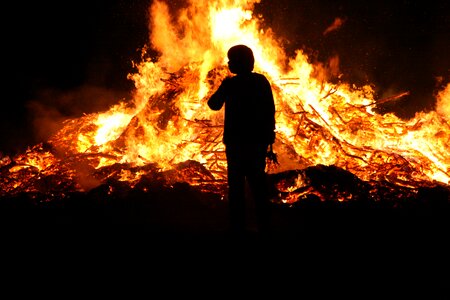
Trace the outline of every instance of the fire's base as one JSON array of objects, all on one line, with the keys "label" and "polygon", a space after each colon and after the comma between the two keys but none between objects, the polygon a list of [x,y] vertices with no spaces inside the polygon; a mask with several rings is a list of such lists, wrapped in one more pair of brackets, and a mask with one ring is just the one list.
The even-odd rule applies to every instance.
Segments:
[{"label": "fire's base", "polygon": [[[112,194],[109,185],[101,186],[87,193],[68,193],[65,198],[49,201],[42,195],[28,193],[0,199],[1,235],[4,249],[14,249],[14,256],[43,262],[47,270],[50,262],[78,261],[89,270],[103,262],[107,268],[117,270],[118,264],[142,266],[149,261],[152,274],[170,273],[170,285],[174,284],[174,275],[180,275],[180,269],[184,270],[182,281],[186,284],[195,270],[195,287],[206,279],[228,283],[231,272],[246,282],[255,278],[280,291],[305,293],[305,287],[315,292],[331,288],[334,295],[339,292],[356,292],[356,288],[364,288],[364,293],[373,295],[374,291],[382,294],[398,292],[402,299],[406,292],[415,294],[418,288],[428,293],[441,293],[446,278],[441,276],[448,263],[448,246],[450,206],[439,189],[424,189],[414,201],[403,200],[404,205],[397,205],[389,199],[385,201],[324,201],[315,196],[307,196],[292,204],[272,202],[272,229],[270,235],[261,240],[250,222],[244,239],[237,242],[228,235],[227,201],[216,193],[208,193],[197,187],[181,183],[170,186],[156,185],[148,191],[130,189]],[[129,274],[128,270],[118,276],[122,280],[124,274]],[[220,277],[226,275],[226,280]]]},{"label": "fire's base", "polygon": [[[148,191],[133,189],[123,189],[119,192],[112,193],[109,185],[103,185],[86,193],[77,192],[66,194],[64,198],[48,200],[48,195],[25,193],[0,199],[0,210],[2,227],[7,232],[19,231],[43,234],[64,230],[73,233],[77,231],[87,233],[99,230],[105,234],[121,231],[138,230],[146,235],[164,238],[196,238],[219,239],[226,238],[228,229],[227,199],[214,192],[206,192],[202,189],[182,182],[171,186],[156,186]],[[299,200],[293,203],[272,202],[272,240],[301,240],[307,237],[319,237],[325,239],[348,238],[365,239],[377,239],[422,236],[443,236],[449,233],[450,223],[450,204],[446,191],[438,188],[421,188],[416,194],[416,198],[394,200],[390,199],[372,200],[367,198],[351,201],[322,200],[314,194],[305,195]],[[251,202],[249,200],[249,239],[256,237],[253,231]]]}]

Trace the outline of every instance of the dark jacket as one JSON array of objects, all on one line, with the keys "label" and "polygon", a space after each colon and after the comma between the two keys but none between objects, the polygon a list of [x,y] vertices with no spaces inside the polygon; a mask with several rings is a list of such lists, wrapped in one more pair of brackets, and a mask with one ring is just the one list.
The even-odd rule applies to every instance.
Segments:
[{"label": "dark jacket", "polygon": [[220,110],[225,102],[225,119],[223,140],[224,144],[238,144],[247,143],[268,145],[274,143],[275,137],[275,107],[274,100],[270,83],[264,75],[252,72],[240,74],[233,77],[227,78],[223,81],[217,91],[212,95],[208,101],[208,106],[214,110]]}]

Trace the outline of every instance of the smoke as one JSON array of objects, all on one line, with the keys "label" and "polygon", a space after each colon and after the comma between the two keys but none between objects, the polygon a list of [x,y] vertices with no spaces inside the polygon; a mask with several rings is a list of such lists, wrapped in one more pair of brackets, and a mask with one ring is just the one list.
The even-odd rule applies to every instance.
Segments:
[{"label": "smoke", "polygon": [[73,118],[78,118],[85,114],[104,111],[121,99],[129,95],[123,91],[118,91],[103,87],[88,85],[84,85],[72,90],[68,91],[52,89],[44,89],[38,92],[38,96],[27,103],[28,113],[31,119],[33,131],[33,138],[35,143],[47,140],[64,126],[63,121]]}]

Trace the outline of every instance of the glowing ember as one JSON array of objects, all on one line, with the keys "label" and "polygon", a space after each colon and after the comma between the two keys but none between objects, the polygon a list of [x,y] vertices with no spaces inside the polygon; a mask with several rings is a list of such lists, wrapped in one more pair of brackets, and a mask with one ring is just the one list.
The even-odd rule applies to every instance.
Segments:
[{"label": "glowing ember", "polygon": [[[162,54],[158,59],[144,59],[136,65],[137,72],[128,76],[136,84],[132,103],[119,103],[107,111],[88,115],[72,120],[67,120],[64,127],[48,141],[48,150],[39,145],[12,159],[2,158],[2,178],[0,184],[4,194],[29,190],[29,182],[39,177],[60,174],[60,181],[72,182],[63,187],[72,190],[87,190],[113,177],[133,185],[143,176],[152,172],[166,172],[178,170],[173,180],[185,181],[193,185],[223,185],[226,179],[226,165],[222,140],[223,112],[213,112],[207,108],[206,99],[228,73],[225,52],[234,44],[246,44],[253,49],[256,61],[255,70],[266,75],[272,83],[276,102],[277,140],[274,148],[282,165],[271,173],[305,168],[318,165],[333,166],[346,170],[365,182],[384,181],[410,188],[436,183],[448,185],[450,178],[450,119],[450,84],[439,93],[436,111],[425,113],[421,112],[407,122],[391,114],[380,115],[373,111],[377,103],[371,86],[355,87],[345,83],[337,84],[327,83],[321,67],[310,64],[306,55],[299,50],[294,57],[287,57],[271,32],[262,30],[258,18],[253,17],[252,10],[257,0],[225,1],[193,1],[176,15],[170,15],[167,3],[155,0],[151,7],[151,47]],[[292,181],[277,185],[284,202],[293,202],[306,193],[317,193],[300,172]],[[340,200],[351,200],[352,196],[343,196]]]}]

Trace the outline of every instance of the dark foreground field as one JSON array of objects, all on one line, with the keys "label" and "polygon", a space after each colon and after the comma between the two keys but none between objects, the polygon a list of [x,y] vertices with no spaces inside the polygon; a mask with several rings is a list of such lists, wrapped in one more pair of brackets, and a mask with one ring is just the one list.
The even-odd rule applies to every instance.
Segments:
[{"label": "dark foreground field", "polygon": [[[106,185],[87,193],[71,193],[62,198],[48,200],[48,195],[30,194],[17,195],[1,199],[1,216],[3,232],[30,234],[44,237],[65,238],[97,235],[109,238],[131,237],[135,234],[144,235],[148,241],[236,241],[228,233],[227,200],[216,193],[206,193],[186,184],[181,183],[148,192],[129,190],[123,193],[109,193]],[[450,227],[450,203],[444,199],[432,199],[441,195],[435,193],[427,195],[429,199],[412,199],[410,204],[407,199],[400,200],[402,204],[364,201],[321,201],[313,197],[304,199],[293,204],[272,203],[271,234],[267,237],[263,238],[258,235],[255,228],[252,202],[248,199],[248,234],[241,242],[262,242],[266,243],[287,241],[299,244],[310,239],[324,242],[341,240],[351,243],[370,241],[381,244],[419,241],[443,242]]]},{"label": "dark foreground field", "polygon": [[254,286],[244,285],[262,291],[270,286],[280,291],[293,290],[300,295],[312,290],[317,296],[303,299],[330,299],[323,294],[331,292],[335,296],[361,295],[360,299],[367,299],[375,295],[407,300],[412,295],[425,295],[419,299],[448,299],[449,271],[449,203],[440,199],[430,199],[440,195],[431,193],[428,199],[399,207],[378,203],[305,200],[294,205],[272,204],[272,234],[264,238],[257,234],[252,216],[252,207],[249,201],[248,235],[238,241],[228,234],[227,202],[215,193],[204,193],[186,184],[177,184],[171,187],[147,192],[129,190],[125,193],[108,193],[106,186],[87,193],[73,193],[61,199],[43,201],[42,195],[23,194],[1,199],[1,218],[2,250],[7,251],[3,258],[7,262],[13,258],[14,266],[26,261],[28,267],[39,261],[38,273],[49,269],[50,264],[70,266],[70,270],[83,266],[85,276],[93,266],[103,265],[100,272],[116,274],[118,268],[138,268],[159,278],[164,273],[164,280],[188,282],[192,280],[201,286],[205,280],[211,280],[223,289],[230,289],[233,282],[262,281]]}]

